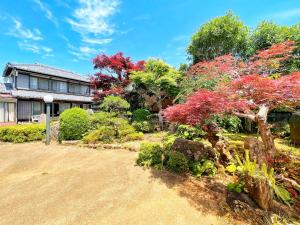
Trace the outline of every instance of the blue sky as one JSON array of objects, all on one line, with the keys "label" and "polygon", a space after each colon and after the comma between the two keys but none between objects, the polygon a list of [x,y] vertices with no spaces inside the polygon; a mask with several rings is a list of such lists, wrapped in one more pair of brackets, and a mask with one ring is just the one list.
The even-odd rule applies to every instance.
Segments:
[{"label": "blue sky", "polygon": [[102,53],[111,54],[121,51],[135,60],[146,59],[150,57],[160,57],[175,67],[187,60],[185,50],[193,33],[198,29],[200,25],[217,16],[223,15],[229,10],[240,17],[247,25],[253,28],[262,20],[271,20],[280,24],[292,25],[300,21],[300,0],[211,0],[207,1],[197,0],[14,0],[1,0],[0,5],[0,64],[2,69],[7,62],[32,63],[41,63],[73,71],[85,75],[94,73],[91,60],[96,54]]}]

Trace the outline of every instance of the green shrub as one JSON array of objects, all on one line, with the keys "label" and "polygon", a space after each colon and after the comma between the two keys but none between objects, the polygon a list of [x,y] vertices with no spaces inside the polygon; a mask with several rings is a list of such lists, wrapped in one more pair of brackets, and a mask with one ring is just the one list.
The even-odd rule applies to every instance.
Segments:
[{"label": "green shrub", "polygon": [[149,118],[151,115],[150,111],[146,109],[139,109],[135,110],[132,114],[132,120],[138,122],[149,121],[150,118]]},{"label": "green shrub", "polygon": [[172,135],[167,135],[169,136],[164,137],[162,141],[163,141],[163,146],[166,151],[172,150],[171,149],[171,148],[173,144],[177,137],[178,136]]},{"label": "green shrub", "polygon": [[32,124],[28,125],[20,125],[8,126],[0,127],[0,141],[18,143],[41,140],[45,137],[45,125],[37,124]]},{"label": "green shrub", "polygon": [[188,139],[190,140],[194,140],[192,139],[202,137],[206,134],[205,133],[202,129],[195,127],[194,127],[187,125],[179,125],[176,132],[176,135],[182,138]]},{"label": "green shrub", "polygon": [[217,169],[214,164],[211,160],[203,160],[200,162],[196,162],[192,164],[192,172],[194,176],[199,177],[203,175],[213,176],[217,173]]},{"label": "green shrub", "polygon": [[132,124],[132,125],[136,130],[144,133],[148,133],[153,132],[154,128],[153,124],[152,124],[148,121],[134,121]]},{"label": "green shrub", "polygon": [[245,190],[244,189],[245,184],[243,182],[239,182],[237,183],[228,183],[226,187],[227,187],[228,190],[238,192],[236,193],[240,193]]},{"label": "green shrub", "polygon": [[101,105],[100,104],[100,109],[107,112],[119,114],[117,115],[128,115],[129,112],[128,111],[130,108],[130,104],[124,99],[118,96],[114,96],[113,95],[105,97]]},{"label": "green shrub", "polygon": [[102,112],[98,112],[91,115],[90,119],[91,123],[91,128],[93,129],[97,129],[97,127],[105,125],[110,125],[110,119],[116,117],[116,114],[114,113]]},{"label": "green shrub", "polygon": [[143,138],[143,134],[141,133],[137,133],[134,128],[130,125],[126,119],[117,117],[105,117],[106,113],[101,112],[95,114],[97,115],[93,115],[91,120],[96,124],[92,124],[96,129],[84,137],[83,140],[84,143],[93,143],[102,142],[107,143],[111,142],[116,139],[116,140],[120,141],[139,140]]},{"label": "green shrub", "polygon": [[171,171],[179,173],[188,171],[189,170],[188,161],[187,159],[182,153],[174,151],[172,151],[168,153],[166,164],[166,168]]},{"label": "green shrub", "polygon": [[137,160],[136,161],[137,165],[143,166],[147,166],[147,167],[156,165],[161,164],[162,164],[162,159],[163,151],[160,145],[157,143],[145,142],[147,143],[142,143],[140,149]]},{"label": "green shrub", "polygon": [[140,132],[138,133],[132,133],[127,135],[126,137],[126,141],[127,141],[142,140],[144,138],[144,134]]},{"label": "green shrub", "polygon": [[99,142],[107,143],[112,142],[116,134],[115,130],[110,126],[101,126],[96,130],[94,130],[87,135],[83,137],[83,142],[87,144],[95,144]]},{"label": "green shrub", "polygon": [[66,110],[60,115],[59,120],[59,139],[62,140],[77,140],[81,139],[86,132],[90,129],[90,121],[88,113],[83,109],[79,108],[76,108],[78,107]]},{"label": "green shrub", "polygon": [[242,125],[241,124],[241,119],[239,117],[230,115],[226,115],[222,117],[216,116],[213,117],[213,121],[215,122],[221,127],[229,132],[234,133],[238,133],[241,129]]}]

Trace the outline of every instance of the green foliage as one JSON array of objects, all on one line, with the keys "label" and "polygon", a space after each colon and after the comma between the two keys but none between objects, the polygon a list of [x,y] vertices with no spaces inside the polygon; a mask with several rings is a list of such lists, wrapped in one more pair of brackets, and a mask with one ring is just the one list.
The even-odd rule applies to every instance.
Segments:
[{"label": "green foliage", "polygon": [[242,182],[238,182],[240,183],[228,183],[226,187],[227,187],[228,190],[238,192],[236,193],[240,193],[244,191],[244,186],[246,185]]},{"label": "green foliage", "polygon": [[185,102],[187,97],[199,90],[202,89],[214,90],[219,82],[227,78],[224,75],[224,78],[217,77],[213,78],[206,75],[200,75],[202,76],[197,76],[185,77],[182,80],[179,85],[179,92],[175,99],[176,102],[181,103]]},{"label": "green foliage", "polygon": [[132,124],[133,127],[138,131],[145,133],[150,133],[154,131],[154,127],[152,123],[148,121],[139,121],[141,122],[134,121]]},{"label": "green foliage", "polygon": [[32,124],[28,125],[22,125],[6,126],[0,127],[0,141],[7,142],[20,143],[32,141],[42,140],[45,136],[45,125],[37,124]]},{"label": "green foliage", "polygon": [[92,129],[95,129],[100,126],[106,125],[110,125],[110,119],[116,117],[116,114],[112,113],[104,112],[96,112],[98,113],[94,113],[90,118],[91,124]]},{"label": "green foliage", "polygon": [[137,133],[133,126],[130,125],[126,119],[118,117],[114,114],[109,113],[105,112],[99,112],[92,115],[91,118],[93,131],[83,138],[84,143],[93,143],[102,142],[107,143],[111,142],[115,140],[122,141],[135,140],[139,140],[143,138],[143,134]]},{"label": "green foliage", "polygon": [[261,49],[265,49],[269,47],[273,44],[279,43],[283,42],[287,40],[294,40],[296,41],[300,39],[300,32],[299,25],[300,24],[291,26],[279,25],[273,22],[262,21],[256,28],[253,32],[251,36],[251,40],[253,51],[254,52]]},{"label": "green foliage", "polygon": [[91,126],[89,116],[86,110],[79,108],[75,108],[69,109],[64,111],[59,117],[59,139],[62,140],[78,140],[82,138],[85,133],[89,130]]},{"label": "green foliage", "polygon": [[149,167],[150,166],[159,165],[157,164],[162,164],[162,161],[163,151],[161,147],[158,143],[144,142],[146,143],[142,143],[140,149],[137,160],[136,161],[137,165]]},{"label": "green foliage", "polygon": [[226,15],[219,17],[215,18],[201,26],[198,32],[193,35],[191,43],[188,48],[188,52],[192,57],[194,63],[205,60],[210,60],[218,56],[230,53],[242,55],[246,55],[248,49],[248,45],[249,29],[239,18],[235,16],[229,11]]},{"label": "green foliage", "polygon": [[163,94],[168,96],[173,97],[177,95],[179,91],[178,84],[182,77],[182,74],[163,61],[158,59],[150,59],[146,62],[144,71],[135,71],[131,74],[130,79],[135,83],[137,91],[141,92],[155,95],[160,106]]},{"label": "green foliage", "polygon": [[189,170],[188,160],[182,153],[174,151],[170,151],[167,156],[166,167],[169,170],[173,172],[182,173],[180,172],[185,172]]},{"label": "green foliage", "polygon": [[237,169],[241,174],[245,174],[251,177],[255,180],[263,180],[267,181],[269,185],[274,192],[278,199],[288,205],[291,200],[291,198],[290,194],[283,186],[279,185],[277,185],[274,175],[274,169],[272,168],[268,170],[267,166],[264,164],[260,167],[257,165],[255,160],[253,161],[250,160],[249,150],[245,150],[245,159],[242,161],[238,155],[236,155],[236,159],[238,163],[238,165]]},{"label": "green foliage", "polygon": [[226,167],[226,171],[227,171],[231,173],[235,173],[237,171],[237,167],[233,164],[231,164]]},{"label": "green foliage", "polygon": [[241,119],[239,117],[231,115],[227,115],[227,114],[221,117],[219,116],[213,116],[213,119],[211,119],[215,122],[221,127],[227,131],[233,133],[238,133],[242,127],[241,123],[242,123]]},{"label": "green foliage", "polygon": [[214,164],[211,160],[201,160],[203,161],[193,163],[191,167],[192,172],[194,176],[199,177],[203,175],[213,176],[217,173],[217,169]]},{"label": "green foliage", "polygon": [[126,141],[130,141],[141,140],[144,138],[144,134],[140,132],[138,133],[131,133],[126,136]]},{"label": "green foliage", "polygon": [[124,99],[119,96],[115,96],[111,95],[104,98],[102,104],[100,105],[100,109],[106,112],[118,114],[116,115],[128,115],[128,111],[130,108],[130,104]]},{"label": "green foliage", "polygon": [[179,137],[187,139],[192,140],[196,138],[202,137],[206,134],[205,133],[201,128],[194,127],[187,125],[179,125],[176,132],[176,135]]},{"label": "green foliage", "polygon": [[132,114],[132,120],[138,122],[149,121],[150,118],[149,118],[151,115],[150,111],[146,109],[139,109],[135,110]]},{"label": "green foliage", "polygon": [[88,144],[95,144],[100,142],[107,143],[112,142],[116,134],[114,130],[113,130],[111,126],[101,126],[96,130],[91,131],[88,135],[87,135],[83,137],[83,143]]},{"label": "green foliage", "polygon": [[172,135],[167,135],[169,136],[164,137],[162,141],[163,141],[163,146],[166,151],[172,150],[171,149],[171,148],[173,144],[177,137],[178,136]]}]

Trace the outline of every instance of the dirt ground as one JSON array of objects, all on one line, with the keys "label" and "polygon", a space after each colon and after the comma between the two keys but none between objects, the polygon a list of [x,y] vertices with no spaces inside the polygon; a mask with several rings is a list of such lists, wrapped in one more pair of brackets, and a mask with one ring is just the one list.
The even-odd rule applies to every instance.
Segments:
[{"label": "dirt ground", "polygon": [[[47,147],[41,143],[19,144],[8,144],[0,143],[0,225],[112,225],[169,225],[191,225],[195,224],[204,225],[247,224],[243,222],[236,221],[226,214],[222,212],[223,208],[222,201],[211,189],[209,182],[203,183],[197,183],[169,173],[150,170],[135,166],[136,153],[124,150],[95,150],[71,146],[63,146],[54,144]],[[214,189],[218,188],[214,183]]]}]

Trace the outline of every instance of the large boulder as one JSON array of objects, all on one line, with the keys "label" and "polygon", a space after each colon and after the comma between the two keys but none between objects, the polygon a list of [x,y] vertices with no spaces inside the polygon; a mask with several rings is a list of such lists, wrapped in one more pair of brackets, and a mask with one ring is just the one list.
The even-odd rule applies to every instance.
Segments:
[{"label": "large boulder", "polygon": [[295,112],[291,117],[289,121],[291,135],[291,139],[292,143],[297,144],[295,145],[300,145],[300,112]]},{"label": "large boulder", "polygon": [[203,159],[209,159],[214,160],[216,157],[216,153],[214,149],[208,146],[206,146],[202,143],[200,142],[192,141],[185,139],[181,138],[177,138],[174,142],[171,148],[171,150],[180,152],[186,156],[189,160],[192,160],[197,161]]}]

